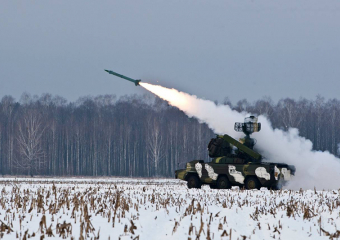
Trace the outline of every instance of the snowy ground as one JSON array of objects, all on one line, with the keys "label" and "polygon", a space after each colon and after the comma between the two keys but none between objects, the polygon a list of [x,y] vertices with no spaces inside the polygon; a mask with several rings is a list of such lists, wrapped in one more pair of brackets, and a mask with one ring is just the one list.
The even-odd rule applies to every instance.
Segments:
[{"label": "snowy ground", "polygon": [[231,190],[213,190],[208,187],[198,190],[188,190],[184,182],[170,179],[108,179],[27,179],[1,178],[0,183],[0,233],[2,239],[42,239],[41,236],[52,239],[185,239],[318,239],[332,239],[340,236],[340,190],[328,191],[294,191],[284,190],[280,191],[258,190],[249,191],[236,188]]}]

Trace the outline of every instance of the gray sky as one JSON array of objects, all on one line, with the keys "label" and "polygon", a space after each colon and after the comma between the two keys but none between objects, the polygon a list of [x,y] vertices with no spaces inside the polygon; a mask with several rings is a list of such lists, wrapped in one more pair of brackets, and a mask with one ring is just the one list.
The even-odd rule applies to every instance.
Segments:
[{"label": "gray sky", "polygon": [[314,99],[318,93],[327,98],[340,98],[340,1],[336,0],[321,1],[309,0],[232,1],[224,0],[202,1],[177,0],[67,1],[26,1],[2,0],[0,6],[0,97],[10,94],[18,100],[24,91],[39,95],[46,92],[60,95],[73,102],[80,96],[104,94],[114,94],[121,95],[135,93],[143,94],[147,91],[106,73],[103,69],[109,69],[133,78],[140,78],[144,81],[178,89],[208,99],[221,101],[228,96],[234,103],[244,97],[252,101],[268,95],[275,100],[286,97]]}]

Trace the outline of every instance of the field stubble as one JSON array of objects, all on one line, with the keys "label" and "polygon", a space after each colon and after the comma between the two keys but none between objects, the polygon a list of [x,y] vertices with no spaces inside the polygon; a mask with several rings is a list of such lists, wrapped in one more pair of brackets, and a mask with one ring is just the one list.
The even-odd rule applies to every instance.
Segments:
[{"label": "field stubble", "polygon": [[0,238],[5,239],[18,239],[22,240],[35,239],[173,239],[304,239],[334,239],[340,237],[340,190],[322,191],[309,190],[303,191],[279,190],[281,191],[259,190],[249,191],[236,188],[229,190],[216,190],[205,187],[199,190],[187,188],[184,182],[170,179],[117,179],[1,179],[0,184],[1,189],[0,208]]}]

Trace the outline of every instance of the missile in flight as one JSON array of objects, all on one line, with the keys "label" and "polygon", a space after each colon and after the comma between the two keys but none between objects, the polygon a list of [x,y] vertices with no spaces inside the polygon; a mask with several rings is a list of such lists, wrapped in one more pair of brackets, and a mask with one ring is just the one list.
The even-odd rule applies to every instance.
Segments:
[{"label": "missile in flight", "polygon": [[111,74],[124,79],[134,83],[136,87],[137,86],[138,86],[140,81],[142,80],[136,80],[125,76],[117,73],[110,70],[107,70],[103,69],[110,74]]}]

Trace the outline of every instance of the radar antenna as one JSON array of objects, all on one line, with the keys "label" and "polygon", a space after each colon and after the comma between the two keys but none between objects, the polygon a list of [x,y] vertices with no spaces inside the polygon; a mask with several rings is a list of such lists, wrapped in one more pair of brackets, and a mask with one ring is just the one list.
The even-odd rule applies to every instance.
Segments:
[{"label": "radar antenna", "polygon": [[240,142],[246,146],[252,149],[255,145],[256,144],[256,140],[252,138],[250,138],[250,135],[255,132],[259,132],[261,129],[261,123],[258,123],[258,118],[254,116],[251,116],[244,119],[244,123],[238,122],[236,122],[234,126],[234,130],[238,132],[242,132],[246,135],[245,137],[240,139]]}]

